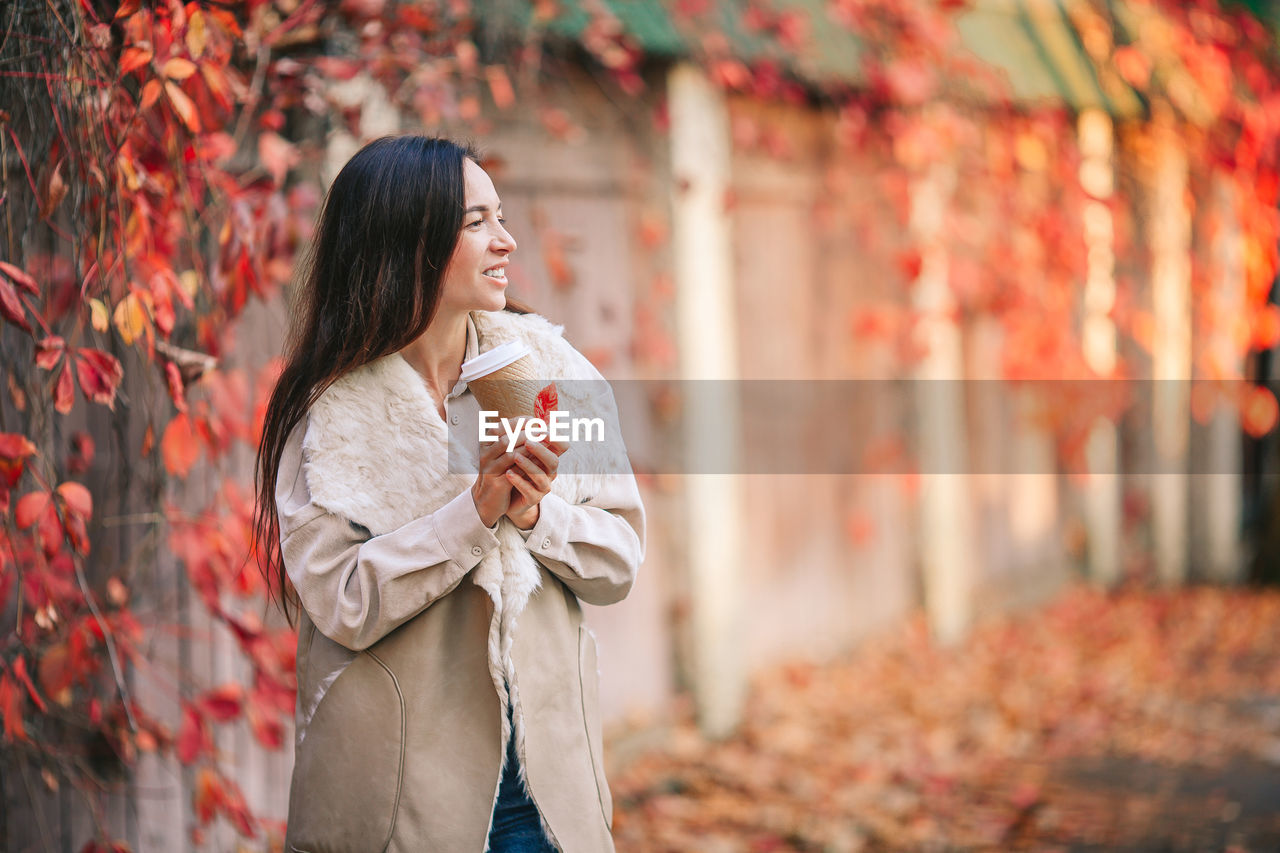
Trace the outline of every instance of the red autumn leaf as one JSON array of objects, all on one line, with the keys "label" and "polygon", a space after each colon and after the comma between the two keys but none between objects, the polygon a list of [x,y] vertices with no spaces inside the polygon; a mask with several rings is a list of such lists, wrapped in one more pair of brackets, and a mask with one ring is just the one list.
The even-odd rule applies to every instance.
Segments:
[{"label": "red autumn leaf", "polygon": [[30,275],[21,269],[7,262],[0,261],[0,272],[9,278],[20,287],[35,297],[40,294],[39,287],[35,279]]},{"label": "red autumn leaf", "polygon": [[5,740],[11,743],[17,740],[28,740],[23,723],[22,710],[22,694],[18,687],[11,679],[7,673],[0,675],[0,715],[3,719],[3,728]]},{"label": "red autumn leaf", "polygon": [[165,369],[168,391],[179,413],[186,413],[188,409],[185,393],[185,389],[180,370],[175,362],[169,360],[165,365]]},{"label": "red autumn leaf", "polygon": [[549,421],[551,412],[556,409],[558,402],[558,396],[555,383],[553,382],[542,388],[537,394],[535,400],[535,416],[545,421]]},{"label": "red autumn leaf", "polygon": [[180,762],[184,764],[190,764],[197,760],[201,754],[207,750],[211,744],[211,739],[204,720],[196,708],[188,704],[184,704],[182,723],[175,744],[176,753]]},{"label": "red autumn leaf", "polygon": [[1140,90],[1144,90],[1149,82],[1151,71],[1151,62],[1141,49],[1129,45],[1115,49],[1112,59],[1114,67],[1129,84]]},{"label": "red autumn leaf", "polygon": [[253,824],[253,820],[242,793],[234,781],[224,779],[223,804],[223,813],[234,826],[239,834],[248,838],[256,838],[256,830]]},{"label": "red autumn leaf", "polygon": [[284,727],[278,717],[267,712],[256,702],[251,702],[247,707],[247,713],[251,729],[256,739],[266,748],[275,750],[282,748],[284,741]]},{"label": "red autumn leaf", "polygon": [[146,65],[151,60],[153,53],[149,47],[140,47],[134,46],[125,49],[121,55],[120,68],[122,74],[126,74]]},{"label": "red autumn leaf", "polygon": [[139,106],[142,111],[147,110],[154,105],[163,90],[163,83],[158,79],[152,79],[147,82],[142,89]]},{"label": "red autumn leaf", "polygon": [[283,184],[286,173],[300,162],[301,157],[295,146],[276,133],[268,132],[259,136],[258,142],[259,160],[271,175],[277,184]]},{"label": "red autumn leaf", "polygon": [[36,453],[36,446],[23,435],[12,433],[0,433],[0,482],[4,483],[7,488],[11,488],[17,484],[21,477],[25,466],[24,460]]},{"label": "red autumn leaf", "polygon": [[178,116],[192,133],[199,133],[201,129],[200,117],[196,106],[189,96],[174,82],[168,81],[164,87],[166,93]]},{"label": "red autumn leaf", "polygon": [[21,301],[13,285],[4,278],[0,278],[0,314],[7,320],[28,333],[33,332],[32,328],[25,315]]},{"label": "red autumn leaf", "polygon": [[896,261],[898,268],[906,280],[913,282],[919,277],[923,264],[923,259],[919,251],[913,250],[908,250],[898,254]]},{"label": "red autumn leaf", "polygon": [[19,655],[13,663],[13,673],[26,689],[32,700],[41,712],[47,712],[48,709],[46,704],[37,691],[27,671],[25,658]]},{"label": "red autumn leaf", "polygon": [[216,773],[211,768],[205,767],[198,772],[196,787],[193,797],[193,803],[197,819],[201,825],[205,825],[212,821],[222,806],[223,800],[223,790],[221,782]]},{"label": "red autumn leaf", "polygon": [[91,436],[85,432],[76,432],[71,439],[71,454],[68,458],[67,463],[68,471],[74,474],[86,473],[92,464],[95,454],[95,444]]},{"label": "red autumn leaf", "polygon": [[33,455],[37,452],[36,446],[25,436],[15,433],[0,433],[0,458],[16,461],[19,461]]},{"label": "red autumn leaf", "polygon": [[61,498],[69,513],[76,515],[86,520],[92,516],[92,496],[86,487],[79,483],[73,482],[64,482],[57,487],[56,492]]},{"label": "red autumn leaf", "polygon": [[48,219],[58,207],[68,191],[68,187],[62,176],[62,162],[61,160],[51,169],[47,169],[41,179],[39,216],[43,219]]},{"label": "red autumn leaf", "polygon": [[23,496],[18,502],[15,514],[15,522],[21,530],[35,525],[45,554],[50,557],[57,552],[63,540],[63,528],[52,499],[52,495],[47,492],[34,492]]},{"label": "red autumn leaf", "polygon": [[65,349],[65,340],[58,336],[48,336],[36,343],[36,364],[44,370],[53,370]]},{"label": "red autumn leaf", "polygon": [[41,686],[46,694],[59,704],[68,705],[71,700],[70,689],[76,678],[76,674],[71,664],[71,658],[65,643],[60,643],[49,648],[41,657],[38,665],[37,676]]},{"label": "red autumn leaf", "polygon": [[180,413],[172,419],[165,429],[161,442],[161,452],[166,469],[172,474],[179,476],[186,476],[199,456],[200,450],[197,433],[188,414]]},{"label": "red autumn leaf", "polygon": [[70,365],[64,364],[54,388],[54,402],[55,410],[62,414],[66,414],[71,411],[74,400],[74,387]]},{"label": "red autumn leaf", "polygon": [[[256,706],[260,709],[270,709],[279,714],[289,714],[293,712],[296,701],[296,690],[260,670],[255,677],[255,685],[250,697],[250,706]],[[296,645],[290,645],[286,648],[292,648],[296,655]],[[287,637],[284,643],[289,643]]]},{"label": "red autumn leaf", "polygon": [[173,80],[185,80],[196,72],[197,68],[196,64],[186,58],[180,57],[174,57],[166,61],[162,69],[163,76]]},{"label": "red autumn leaf", "polygon": [[75,353],[76,377],[82,391],[88,399],[96,403],[104,404],[113,410],[116,393],[123,376],[123,369],[118,359],[109,353],[94,349],[79,349]]},{"label": "red autumn leaf", "polygon": [[232,682],[205,692],[199,699],[200,707],[208,717],[218,722],[229,722],[238,718],[242,711],[243,689],[240,684]]},{"label": "red autumn leaf", "polygon": [[552,228],[545,228],[541,235],[543,243],[543,260],[554,287],[559,290],[565,290],[571,288],[575,281],[575,274],[568,258],[568,248],[567,243],[571,240],[568,236]]},{"label": "red autumn leaf", "polygon": [[505,110],[514,105],[516,99],[513,87],[505,70],[501,65],[491,65],[486,67],[485,73],[494,104],[501,110]]},{"label": "red autumn leaf", "polygon": [[24,529],[32,526],[38,522],[48,507],[51,499],[51,494],[47,492],[33,492],[25,495],[18,500],[15,516],[15,523],[19,529]]},{"label": "red autumn leaf", "polygon": [[1246,433],[1255,439],[1261,437],[1273,429],[1280,414],[1280,408],[1274,395],[1267,387],[1255,385],[1246,394],[1243,401],[1241,422]]}]

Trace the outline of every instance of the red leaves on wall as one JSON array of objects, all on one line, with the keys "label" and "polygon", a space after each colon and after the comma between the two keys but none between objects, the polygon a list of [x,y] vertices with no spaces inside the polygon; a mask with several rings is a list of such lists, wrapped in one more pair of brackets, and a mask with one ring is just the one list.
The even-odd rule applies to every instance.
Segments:
[{"label": "red leaves on wall", "polygon": [[0,715],[3,719],[3,734],[5,741],[10,742],[29,740],[24,723],[22,690],[7,673],[0,673]]},{"label": "red leaves on wall", "polygon": [[166,470],[176,476],[185,477],[194,465],[200,454],[199,436],[189,414],[181,411],[166,425],[161,442],[161,453]]},{"label": "red leaves on wall", "polygon": [[10,433],[0,433],[0,480],[7,489],[17,485],[25,468],[26,460],[37,454],[37,448],[29,439],[22,435]]},{"label": "red leaves on wall", "polygon": [[11,323],[29,333],[33,331],[29,322],[26,318],[21,299],[13,281],[4,274],[8,272],[9,265],[0,263],[0,269],[5,270],[0,275],[0,314]]},{"label": "red leaves on wall", "polygon": [[212,752],[213,746],[212,736],[203,713],[200,709],[193,705],[184,703],[182,711],[182,722],[175,741],[176,755],[183,764],[192,764],[204,754]]},{"label": "red leaves on wall", "polygon": [[123,378],[123,368],[116,357],[100,350],[92,349],[77,349],[74,354],[76,377],[81,390],[87,398],[93,402],[105,405],[112,410],[119,385]]}]

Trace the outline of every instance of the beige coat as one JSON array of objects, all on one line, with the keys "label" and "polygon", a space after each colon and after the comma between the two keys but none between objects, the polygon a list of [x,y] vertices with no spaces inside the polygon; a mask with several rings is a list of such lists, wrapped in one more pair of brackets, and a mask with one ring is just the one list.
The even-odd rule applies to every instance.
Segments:
[{"label": "beige coat", "polygon": [[561,337],[560,329],[538,316],[474,311],[468,324],[467,357],[513,338],[529,343],[547,379],[558,381],[561,409],[605,417],[607,442],[575,444],[561,459],[560,470],[532,531],[520,531],[505,517],[490,529],[480,520],[468,489],[476,474],[478,403],[460,382],[446,399],[449,424],[441,420],[425,384],[399,355],[388,356],[347,375],[322,396],[286,445],[276,494],[285,564],[304,609],[299,632],[297,734],[286,849],[298,851],[483,851],[505,756],[510,704],[525,782],[550,838],[566,853],[611,850],[612,804],[602,765],[595,638],[584,624],[579,600],[599,605],[620,601],[630,589],[644,553],[644,510],[622,446],[612,395],[594,368]]}]

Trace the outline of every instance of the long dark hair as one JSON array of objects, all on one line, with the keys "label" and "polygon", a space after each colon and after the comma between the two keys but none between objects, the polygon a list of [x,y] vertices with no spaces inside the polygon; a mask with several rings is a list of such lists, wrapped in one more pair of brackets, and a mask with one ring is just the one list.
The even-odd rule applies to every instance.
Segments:
[{"label": "long dark hair", "polygon": [[[433,136],[383,137],[364,146],[344,166],[329,187],[310,248],[303,260],[282,371],[267,407],[257,458],[254,528],[258,554],[272,594],[277,594],[288,618],[296,598],[284,569],[274,497],[283,447],[312,404],[340,377],[360,366],[405,347],[424,333],[438,308],[444,271],[455,249],[463,222],[465,201],[464,158],[482,162],[476,147]],[[508,309],[525,314],[529,309],[509,299]]]}]

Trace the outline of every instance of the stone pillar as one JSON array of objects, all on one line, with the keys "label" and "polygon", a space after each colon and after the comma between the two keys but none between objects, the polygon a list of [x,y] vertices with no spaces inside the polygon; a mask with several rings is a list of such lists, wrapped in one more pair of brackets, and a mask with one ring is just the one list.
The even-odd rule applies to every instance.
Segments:
[{"label": "stone pillar", "polygon": [[[1221,400],[1215,407],[1207,428],[1206,449],[1208,475],[1198,478],[1197,513],[1202,513],[1205,537],[1200,555],[1204,562],[1204,577],[1217,582],[1238,583],[1243,579],[1244,569],[1240,540],[1243,516],[1241,427],[1239,410],[1231,401]],[[1208,348],[1211,376],[1224,380],[1231,389],[1242,389],[1244,373],[1243,355],[1232,333],[1237,318],[1244,316],[1246,301],[1242,242],[1236,207],[1235,189],[1229,179],[1220,177],[1215,180],[1211,201],[1217,213],[1218,229],[1213,239],[1211,273],[1213,281]]]},{"label": "stone pillar", "polygon": [[699,723],[706,735],[720,737],[730,734],[740,720],[745,690],[745,670],[741,652],[741,603],[745,512],[740,471],[739,365],[731,227],[723,205],[731,178],[731,137],[725,96],[699,68],[679,62],[667,78],[673,184],[672,213],[677,340],[681,380],[700,380],[696,392],[683,395],[685,449],[691,470],[713,471],[684,477],[687,532],[685,550],[690,582],[694,695]]},{"label": "stone pillar", "polygon": [[[1117,331],[1110,314],[1116,302],[1114,222],[1108,203],[1114,192],[1113,127],[1110,115],[1100,109],[1087,109],[1079,116],[1077,130],[1081,161],[1078,178],[1087,196],[1083,211],[1083,230],[1087,254],[1087,269],[1083,302],[1082,346],[1086,364],[1103,382],[1113,377],[1117,359]],[[1091,581],[1108,588],[1120,580],[1120,546],[1123,516],[1116,424],[1102,419],[1091,428],[1086,447],[1087,478],[1084,495],[1084,511],[1087,534],[1087,570]]]},{"label": "stone pillar", "polygon": [[918,332],[926,353],[915,372],[916,405],[915,412],[921,475],[919,500],[920,542],[924,603],[931,630],[938,643],[953,644],[961,640],[971,627],[974,565],[970,478],[966,473],[969,447],[966,424],[962,330],[954,315],[954,297],[948,283],[948,258],[942,235],[943,214],[950,201],[956,178],[953,163],[934,163],[912,186],[910,228],[921,249],[922,266],[912,291],[913,307],[920,317]]},{"label": "stone pillar", "polygon": [[1152,361],[1154,378],[1152,424],[1155,442],[1155,469],[1151,489],[1152,527],[1156,575],[1164,585],[1182,584],[1187,578],[1188,550],[1188,449],[1190,421],[1191,337],[1190,251],[1191,225],[1186,201],[1188,166],[1185,149],[1170,108],[1154,109],[1152,127],[1155,155],[1152,191],[1150,195],[1149,238],[1153,260],[1152,283],[1154,330]]}]

